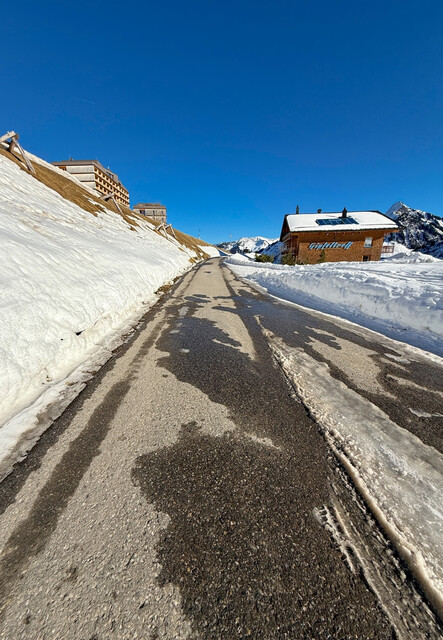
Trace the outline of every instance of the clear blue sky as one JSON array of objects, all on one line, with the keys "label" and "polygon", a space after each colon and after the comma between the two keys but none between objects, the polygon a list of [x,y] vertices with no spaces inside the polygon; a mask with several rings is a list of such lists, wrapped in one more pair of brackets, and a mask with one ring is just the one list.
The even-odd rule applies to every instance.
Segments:
[{"label": "clear blue sky", "polygon": [[19,131],[23,146],[47,160],[96,158],[116,172],[129,191],[132,205],[139,201],[162,201],[174,226],[212,242],[248,235],[279,236],[283,216],[299,204],[301,210],[386,209],[399,198],[411,206],[443,215],[443,2],[439,0],[390,0],[366,2],[343,0],[159,0],[155,2],[24,0],[7,4],[0,43],[1,115],[2,129]]}]

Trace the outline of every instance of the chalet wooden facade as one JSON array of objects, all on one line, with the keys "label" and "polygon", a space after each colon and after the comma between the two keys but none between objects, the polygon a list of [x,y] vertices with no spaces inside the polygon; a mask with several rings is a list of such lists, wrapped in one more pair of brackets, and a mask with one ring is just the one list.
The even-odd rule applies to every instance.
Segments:
[{"label": "chalet wooden facade", "polygon": [[100,196],[105,196],[112,194],[117,202],[129,207],[129,194],[127,190],[118,179],[118,175],[113,172],[109,169],[107,169],[96,160],[70,160],[66,161],[56,162],[51,163],[72,175],[82,183],[88,186],[97,192]]},{"label": "chalet wooden facade", "polygon": [[345,261],[376,261],[380,259],[385,235],[397,231],[398,227],[394,221],[378,211],[355,211],[349,212],[345,209],[341,212],[332,212],[324,213],[320,210],[316,213],[298,213],[285,216],[282,228],[280,239],[285,245],[284,253],[291,253],[299,264],[313,264],[324,261],[330,262]]}]

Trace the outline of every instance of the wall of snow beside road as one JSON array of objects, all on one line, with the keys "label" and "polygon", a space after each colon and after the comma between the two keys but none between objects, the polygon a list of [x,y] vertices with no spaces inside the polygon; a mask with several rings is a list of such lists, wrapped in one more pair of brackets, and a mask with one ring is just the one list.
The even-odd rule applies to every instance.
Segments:
[{"label": "wall of snow beside road", "polygon": [[241,256],[230,257],[226,262],[236,274],[247,279],[263,288],[274,296],[311,308],[347,319],[394,338],[439,355],[443,355],[443,261],[419,254],[409,254],[388,259],[375,263],[329,263],[305,266],[289,266],[254,263]]},{"label": "wall of snow beside road", "polygon": [[212,245],[208,245],[204,244],[206,245],[201,245],[198,247],[210,257],[220,257],[221,253],[219,249]]},{"label": "wall of snow beside road", "polygon": [[158,235],[147,221],[141,220],[136,231],[119,215],[107,209],[95,216],[69,201],[28,174],[7,158],[0,156],[0,416],[0,460],[12,452],[23,434],[36,423],[36,416],[64,390],[84,377],[88,370],[109,355],[110,339],[119,335],[139,318],[147,304],[155,299],[154,291],[190,267],[189,259],[195,253]]}]

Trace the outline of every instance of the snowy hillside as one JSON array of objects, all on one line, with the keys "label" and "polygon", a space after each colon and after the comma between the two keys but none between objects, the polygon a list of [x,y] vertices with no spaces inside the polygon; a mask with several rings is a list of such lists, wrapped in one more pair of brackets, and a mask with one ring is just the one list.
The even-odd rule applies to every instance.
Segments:
[{"label": "snowy hillside", "polygon": [[258,253],[269,255],[273,257],[275,263],[280,263],[282,253],[285,245],[282,241],[276,240]]},{"label": "snowy hillside", "polygon": [[410,208],[402,202],[397,202],[388,209],[386,215],[394,220],[399,224],[400,228],[399,232],[388,237],[387,240],[393,240],[404,245],[409,249],[416,250],[432,255],[437,258],[443,259],[443,220],[433,214],[419,210]]},{"label": "snowy hillside", "polygon": [[[178,240],[161,236],[149,221],[125,211],[123,215],[104,207],[94,194],[59,170],[35,158],[36,178],[22,168],[2,149],[0,155],[0,311],[1,317],[0,348],[0,461],[8,455],[18,457],[30,444],[22,441],[17,449],[17,441],[26,433],[32,440],[44,429],[43,411],[62,396],[65,404],[96,365],[106,360],[122,333],[130,328],[155,299],[155,291],[191,266],[191,262],[206,256],[193,238],[177,233]],[[40,414],[39,428],[30,433],[29,429],[35,427]],[[206,252],[218,253],[212,246]]]},{"label": "snowy hillside", "polygon": [[262,252],[278,240],[274,240],[258,236],[256,237],[243,237],[236,241],[227,242],[221,243],[217,245],[219,248],[232,253],[241,253],[245,254]]}]

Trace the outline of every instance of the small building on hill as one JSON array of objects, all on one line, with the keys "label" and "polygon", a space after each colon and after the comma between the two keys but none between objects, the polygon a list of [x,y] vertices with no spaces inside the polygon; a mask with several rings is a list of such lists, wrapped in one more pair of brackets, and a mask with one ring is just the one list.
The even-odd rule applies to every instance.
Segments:
[{"label": "small building on hill", "polygon": [[319,262],[354,261],[378,261],[381,255],[383,242],[385,235],[397,231],[398,227],[394,221],[378,211],[354,211],[348,212],[345,207],[342,212],[332,212],[324,213],[320,210],[316,213],[298,213],[285,215],[280,238],[285,245],[284,252],[292,254],[298,263],[314,264]]},{"label": "small building on hill", "polygon": [[167,217],[167,210],[165,206],[159,203],[139,203],[133,207],[134,211],[142,215],[147,216],[151,218],[155,221],[159,223],[166,223]]},{"label": "small building on hill", "polygon": [[116,201],[128,207],[129,207],[129,194],[127,190],[118,179],[117,175],[109,169],[107,169],[96,160],[72,160],[51,163],[72,175],[82,183],[88,186],[94,190],[100,195],[106,195],[113,194]]}]

